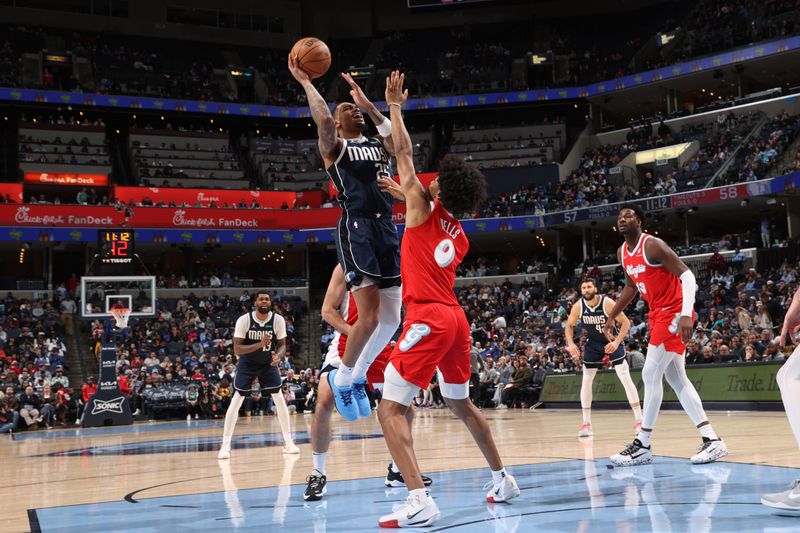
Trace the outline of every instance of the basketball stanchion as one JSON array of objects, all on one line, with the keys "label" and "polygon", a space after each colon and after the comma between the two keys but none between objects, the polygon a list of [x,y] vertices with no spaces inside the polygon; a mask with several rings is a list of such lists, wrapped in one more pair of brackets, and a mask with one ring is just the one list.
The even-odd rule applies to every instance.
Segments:
[{"label": "basketball stanchion", "polygon": [[111,342],[104,342],[101,349],[100,366],[100,374],[97,391],[89,400],[85,406],[81,426],[86,427],[129,425],[133,423],[129,400],[121,392],[118,385],[116,369],[117,355],[117,346],[121,344],[120,339],[121,333],[127,326],[132,310],[127,307],[112,307],[109,311],[114,319],[113,333]]}]

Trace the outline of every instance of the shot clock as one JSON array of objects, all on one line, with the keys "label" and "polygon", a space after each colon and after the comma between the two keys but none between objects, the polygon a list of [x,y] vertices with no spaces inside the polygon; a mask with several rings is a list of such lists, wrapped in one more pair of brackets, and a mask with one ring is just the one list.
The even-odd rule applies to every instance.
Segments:
[{"label": "shot clock", "polygon": [[134,246],[134,231],[125,229],[118,229],[114,230],[100,230],[98,233],[98,246],[100,263],[104,266],[112,267],[132,265],[135,251]]}]

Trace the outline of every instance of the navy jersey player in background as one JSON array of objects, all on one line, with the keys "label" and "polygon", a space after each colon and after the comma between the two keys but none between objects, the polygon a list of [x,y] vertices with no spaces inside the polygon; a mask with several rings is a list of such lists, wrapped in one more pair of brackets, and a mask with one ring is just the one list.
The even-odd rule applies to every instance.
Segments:
[{"label": "navy jersey player in background", "polygon": [[289,413],[281,389],[283,380],[276,365],[277,361],[282,361],[286,350],[286,327],[284,317],[273,312],[271,298],[268,292],[260,290],[254,296],[254,310],[240,316],[236,322],[233,339],[234,352],[238,359],[234,379],[234,387],[235,391],[225,417],[222,446],[218,454],[218,459],[229,459],[231,452],[231,442],[240,409],[246,397],[250,395],[254,380],[258,378],[262,394],[270,394],[275,406],[284,439],[284,453],[293,454],[301,453],[292,440]]},{"label": "navy jersey player in background", "polygon": [[[348,289],[352,292],[359,312],[359,320],[351,330],[339,369],[330,373],[328,377],[340,415],[349,420],[368,416],[371,412],[365,389],[367,370],[383,348],[389,342],[399,326],[401,309],[399,239],[392,217],[392,196],[384,189],[393,176],[390,159],[394,152],[391,140],[391,124],[367,98],[359,86],[346,74],[341,75],[350,86],[353,102],[339,103],[332,113],[306,73],[298,67],[297,59],[289,54],[288,67],[293,76],[304,88],[312,116],[318,130],[318,145],[326,168],[338,192],[337,200],[343,210],[337,228],[337,255],[343,270]],[[370,138],[363,136],[367,128],[361,109],[365,110],[377,127],[379,136]]]},{"label": "navy jersey player in background", "polygon": [[623,348],[621,344],[631,326],[630,320],[621,312],[616,320],[620,327],[619,334],[613,342],[608,342],[602,330],[608,320],[608,313],[613,307],[615,302],[606,296],[598,294],[594,280],[589,279],[583,281],[580,288],[582,297],[572,307],[565,330],[565,335],[568,353],[578,362],[581,354],[573,339],[573,330],[580,322],[586,334],[586,341],[583,352],[582,383],[580,396],[583,415],[583,421],[577,434],[581,437],[593,436],[591,422],[592,384],[598,369],[603,367],[603,360],[608,356],[625,390],[627,398],[634,413],[635,421],[634,432],[637,433],[641,427],[642,413],[640,401],[636,386],[633,382]]}]

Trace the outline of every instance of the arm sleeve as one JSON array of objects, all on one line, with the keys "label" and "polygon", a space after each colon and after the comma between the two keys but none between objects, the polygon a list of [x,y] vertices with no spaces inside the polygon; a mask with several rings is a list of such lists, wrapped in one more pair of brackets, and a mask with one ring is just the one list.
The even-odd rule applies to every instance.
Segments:
[{"label": "arm sleeve", "polygon": [[285,319],[280,315],[276,314],[274,322],[274,331],[276,340],[281,340],[287,337],[286,330]]},{"label": "arm sleeve", "polygon": [[247,331],[249,327],[249,315],[246,314],[241,316],[238,318],[235,326],[234,335],[235,338],[240,338],[245,339],[247,336]]},{"label": "arm sleeve", "polygon": [[682,305],[681,316],[685,316],[692,317],[695,303],[695,294],[697,289],[695,275],[688,269],[679,277],[682,285]]}]

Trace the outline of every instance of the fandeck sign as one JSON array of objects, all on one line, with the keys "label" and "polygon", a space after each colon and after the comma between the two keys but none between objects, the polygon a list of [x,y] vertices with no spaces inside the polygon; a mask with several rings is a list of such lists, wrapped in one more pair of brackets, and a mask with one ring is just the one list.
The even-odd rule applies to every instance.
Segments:
[{"label": "fandeck sign", "polygon": [[108,176],[101,174],[87,174],[32,172],[25,172],[23,180],[27,183],[57,185],[80,186],[108,186]]}]

